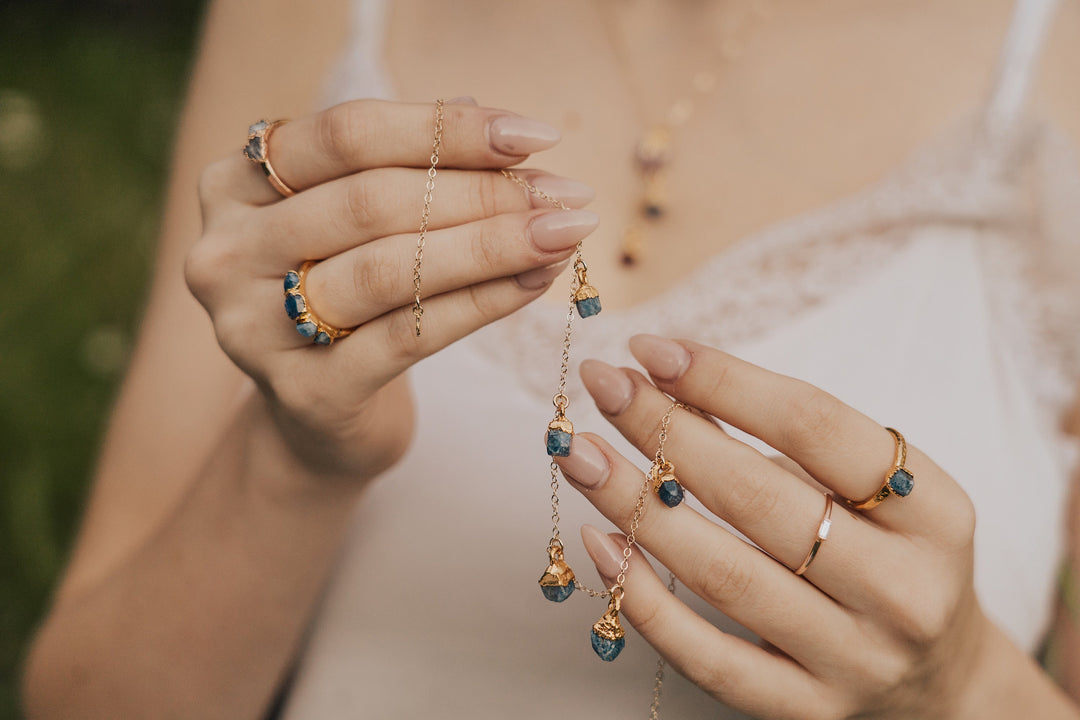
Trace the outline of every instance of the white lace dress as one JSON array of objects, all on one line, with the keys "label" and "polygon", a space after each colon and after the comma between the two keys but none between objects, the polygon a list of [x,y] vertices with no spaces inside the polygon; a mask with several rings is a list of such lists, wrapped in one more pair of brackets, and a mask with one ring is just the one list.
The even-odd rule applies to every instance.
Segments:
[{"label": "white lace dress", "polygon": [[[883,423],[898,427],[964,485],[978,509],[976,586],[988,614],[1022,647],[1034,649],[1047,625],[1063,538],[1063,507],[1076,452],[1058,428],[1078,382],[1080,330],[1080,176],[1074,148],[1051,129],[1022,118],[1023,101],[1053,2],[1020,0],[1001,58],[997,85],[979,117],[943,136],[883,182],[848,200],[764,230],[710,260],[674,290],[640,306],[581,322],[573,355],[632,365],[624,342],[637,331],[695,338],[767,367],[815,383]],[[597,661],[588,643],[589,628],[604,608],[579,596],[557,606],[544,600],[535,584],[546,560],[548,483],[541,441],[557,371],[563,312],[537,303],[420,364],[414,375],[420,420],[413,451],[367,493],[304,652],[285,708],[287,718],[520,718],[645,716],[656,654],[631,630],[626,650],[612,665]],[[384,9],[380,0],[358,1],[356,40],[337,80],[337,98],[389,95],[378,65]],[[561,509],[568,557],[585,580],[596,577],[574,529],[583,522],[609,526],[575,491],[566,488]],[[679,677],[665,684],[664,717],[739,717]],[[619,441],[598,415],[571,372],[574,424]],[[721,626],[744,633],[693,597],[690,603]]]}]

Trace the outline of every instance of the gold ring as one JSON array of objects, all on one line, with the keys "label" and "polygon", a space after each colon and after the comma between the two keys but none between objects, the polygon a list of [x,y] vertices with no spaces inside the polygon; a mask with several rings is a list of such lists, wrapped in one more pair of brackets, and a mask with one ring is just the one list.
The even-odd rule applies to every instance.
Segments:
[{"label": "gold ring", "polygon": [[248,140],[243,149],[244,156],[260,166],[273,188],[284,197],[290,197],[296,194],[295,190],[290,187],[277,175],[269,160],[269,143],[270,137],[275,128],[285,123],[285,119],[272,122],[260,120],[249,127]]},{"label": "gold ring", "polygon": [[319,345],[330,345],[337,339],[345,337],[352,333],[353,329],[339,329],[324,322],[317,317],[307,300],[305,293],[306,273],[315,265],[315,261],[306,261],[297,270],[286,272],[284,279],[285,303],[286,314],[295,321],[297,333]]},{"label": "gold ring", "polygon": [[816,535],[814,543],[803,562],[795,572],[796,577],[804,574],[815,558],[823,542],[827,539],[831,526],[831,516],[834,503],[831,494],[825,494],[826,503],[825,510]]},{"label": "gold ring", "polygon": [[906,441],[900,432],[892,428],[885,428],[894,438],[896,449],[893,465],[886,474],[884,484],[876,493],[866,500],[859,502],[847,501],[847,504],[855,510],[868,510],[874,508],[891,495],[905,497],[912,492],[914,485],[914,475],[905,467],[906,457]]}]

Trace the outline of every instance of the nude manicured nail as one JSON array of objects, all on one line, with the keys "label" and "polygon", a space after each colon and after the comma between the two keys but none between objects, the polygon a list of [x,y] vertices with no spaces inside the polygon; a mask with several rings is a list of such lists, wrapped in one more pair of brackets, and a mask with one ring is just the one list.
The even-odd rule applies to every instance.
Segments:
[{"label": "nude manicured nail", "polygon": [[555,459],[563,473],[580,485],[589,489],[597,489],[602,486],[609,476],[611,471],[610,463],[605,455],[596,445],[586,438],[581,436],[575,436],[572,441],[569,455]]},{"label": "nude manicured nail", "polygon": [[609,580],[615,579],[621,571],[621,564],[623,560],[623,554],[622,550],[609,535],[590,525],[586,524],[581,527],[581,536],[586,550],[596,566],[599,573]]},{"label": "nude manicured nail", "polygon": [[598,408],[603,412],[609,415],[616,415],[624,411],[629,405],[633,396],[633,384],[625,372],[599,360],[588,359],[581,363],[579,373],[587,390],[592,396]]},{"label": "nude manicured nail", "polygon": [[570,261],[568,260],[524,272],[517,275],[514,278],[518,285],[524,289],[529,290],[538,290],[546,287],[565,270]]},{"label": "nude manicured nail", "polygon": [[676,381],[688,368],[691,361],[691,355],[683,346],[669,339],[653,335],[642,334],[632,337],[629,343],[630,350],[635,357],[650,374],[658,379],[668,381]]},{"label": "nude manicured nail", "polygon": [[504,115],[495,118],[490,124],[489,135],[491,145],[496,151],[507,155],[522,156],[550,148],[556,144],[561,138],[559,131],[546,123],[519,116]]},{"label": "nude manicured nail", "polygon": [[544,252],[554,252],[568,249],[573,247],[597,227],[600,218],[594,213],[587,210],[553,210],[533,218],[529,224],[528,232],[535,247]]},{"label": "nude manicured nail", "polygon": [[[569,205],[582,206],[591,202],[595,197],[595,191],[587,184],[564,177],[548,175],[542,175],[530,181],[537,189]],[[538,208],[550,207],[547,201],[530,193],[530,199],[534,206]]]}]

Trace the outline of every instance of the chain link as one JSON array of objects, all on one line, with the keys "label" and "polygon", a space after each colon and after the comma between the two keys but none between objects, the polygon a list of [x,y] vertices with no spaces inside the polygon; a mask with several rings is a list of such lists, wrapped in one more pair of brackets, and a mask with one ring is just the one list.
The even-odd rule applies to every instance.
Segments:
[{"label": "chain link", "polygon": [[413,309],[416,336],[421,336],[421,318],[424,311],[421,301],[421,267],[426,236],[430,215],[430,209],[434,189],[442,137],[444,113],[444,100],[440,98],[435,102],[435,122],[434,137],[423,204],[422,216],[416,250],[413,276],[414,286],[414,305]]}]

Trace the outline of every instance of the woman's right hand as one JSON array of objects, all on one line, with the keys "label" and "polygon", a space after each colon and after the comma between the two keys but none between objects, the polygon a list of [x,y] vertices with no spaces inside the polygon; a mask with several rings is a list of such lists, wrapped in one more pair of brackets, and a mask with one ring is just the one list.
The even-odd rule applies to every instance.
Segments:
[{"label": "woman's right hand", "polygon": [[[492,170],[513,165],[559,141],[554,128],[501,110],[480,108],[468,102],[446,103],[440,157],[422,269],[424,316],[422,335],[415,335],[413,312],[413,268],[434,130],[434,106],[365,100],[346,103],[277,127],[270,138],[269,156],[277,175],[298,194],[285,199],[273,189],[258,167],[238,153],[207,167],[199,185],[204,231],[185,263],[188,286],[212,317],[218,342],[234,363],[254,380],[276,432],[302,466],[333,477],[371,478],[399,459],[412,437],[412,398],[401,374],[415,362],[539,297],[568,264],[577,243],[595,228],[598,218],[589,211],[555,209]],[[321,320],[335,327],[357,329],[327,348],[299,335],[283,308],[283,277],[307,260],[320,260],[307,274],[305,296]],[[593,195],[586,185],[533,170],[517,173],[571,208],[584,206]]]}]

